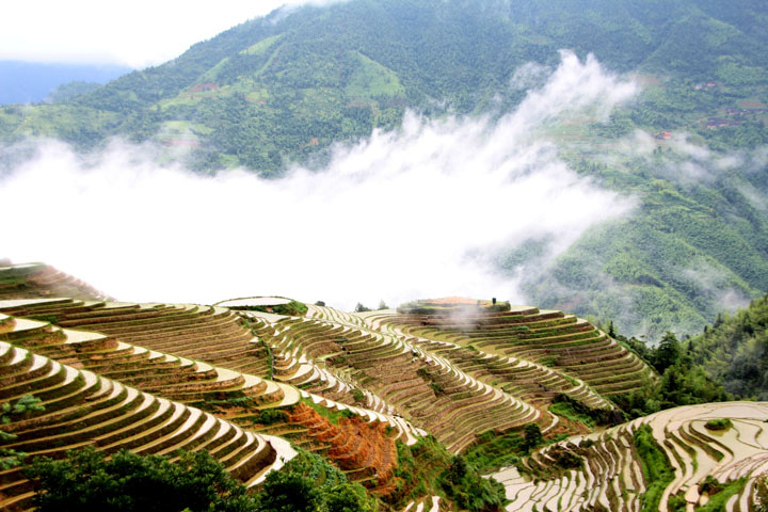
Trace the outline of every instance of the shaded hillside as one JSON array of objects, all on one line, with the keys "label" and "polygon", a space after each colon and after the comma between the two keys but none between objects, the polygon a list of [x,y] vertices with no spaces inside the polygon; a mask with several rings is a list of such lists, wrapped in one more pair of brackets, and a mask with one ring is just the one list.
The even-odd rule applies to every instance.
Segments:
[{"label": "shaded hillside", "polygon": [[753,301],[747,308],[739,310],[733,314],[720,314],[713,326],[707,326],[702,334],[698,335],[683,343],[683,347],[687,349],[693,360],[702,365],[709,375],[723,383],[728,391],[741,398],[755,398],[761,400],[768,398],[768,331],[768,297],[764,296]]}]

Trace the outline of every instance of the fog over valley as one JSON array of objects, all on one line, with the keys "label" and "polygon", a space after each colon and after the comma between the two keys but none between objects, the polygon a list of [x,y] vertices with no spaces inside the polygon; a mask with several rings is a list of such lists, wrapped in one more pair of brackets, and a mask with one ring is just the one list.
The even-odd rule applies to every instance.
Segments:
[{"label": "fog over valley", "polygon": [[[115,140],[101,153],[82,156],[58,141],[38,142],[33,157],[17,162],[4,172],[0,186],[0,214],[16,220],[6,230],[4,255],[16,262],[40,260],[79,277],[121,300],[208,303],[245,295],[279,294],[310,302],[321,300],[345,310],[360,302],[374,308],[382,300],[392,306],[409,299],[455,295],[504,298],[520,304],[528,301],[519,286],[521,275],[498,272],[497,253],[530,240],[547,240],[547,248],[536,264],[547,265],[592,226],[631,214],[636,200],[607,190],[574,172],[558,156],[557,146],[546,136],[546,125],[588,109],[605,117],[615,105],[633,98],[638,88],[605,70],[592,56],[581,62],[573,53],[562,52],[562,61],[542,86],[531,91],[515,111],[493,122],[490,118],[448,118],[430,121],[411,111],[397,131],[375,133],[357,144],[335,147],[328,167],[317,172],[294,166],[280,179],[264,179],[246,170],[221,171],[213,177],[193,173],[179,166],[155,164],[156,148]],[[6,157],[20,152],[20,146],[4,148]],[[516,274],[534,271],[521,267]]]}]

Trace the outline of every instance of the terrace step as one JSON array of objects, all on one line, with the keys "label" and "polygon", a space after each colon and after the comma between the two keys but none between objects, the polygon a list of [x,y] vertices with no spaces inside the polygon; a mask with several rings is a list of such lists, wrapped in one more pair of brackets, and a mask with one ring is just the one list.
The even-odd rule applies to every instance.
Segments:
[{"label": "terrace step", "polygon": [[[260,435],[244,431],[226,421],[191,407],[166,400],[97,376],[89,371],[80,370],[54,362],[36,354],[31,354],[36,366],[51,367],[51,374],[62,375],[61,380],[36,379],[42,389],[33,387],[32,391],[53,400],[57,396],[71,395],[75,397],[65,407],[33,413],[4,427],[18,437],[2,446],[27,452],[30,458],[43,455],[63,455],[66,450],[89,445],[109,453],[125,448],[145,453],[167,453],[182,449],[192,450],[209,449],[237,477],[246,482],[250,482],[276,461],[275,451],[270,443]],[[31,495],[29,486],[22,472],[10,470],[0,473],[0,509],[26,503]],[[23,355],[26,350],[12,347],[7,342],[0,342],[0,356],[13,352],[13,357],[0,357],[0,370],[18,359],[16,352]],[[0,394],[6,397],[17,396],[19,384],[10,386],[6,383],[0,383]]]}]

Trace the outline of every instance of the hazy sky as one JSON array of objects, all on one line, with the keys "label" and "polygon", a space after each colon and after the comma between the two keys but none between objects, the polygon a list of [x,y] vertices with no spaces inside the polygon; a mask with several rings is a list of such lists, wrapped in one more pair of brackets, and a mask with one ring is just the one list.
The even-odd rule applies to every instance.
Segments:
[{"label": "hazy sky", "polygon": [[[177,0],[135,0],[125,3],[115,3],[93,0],[29,0],[4,3],[0,24],[0,60],[23,60],[43,62],[116,63],[140,68],[161,63],[174,58],[182,53],[194,43],[211,38],[221,32],[254,17],[264,16],[282,4],[310,3],[310,0],[219,0],[211,2],[184,2]],[[322,0],[311,0],[312,3],[327,3]]]}]

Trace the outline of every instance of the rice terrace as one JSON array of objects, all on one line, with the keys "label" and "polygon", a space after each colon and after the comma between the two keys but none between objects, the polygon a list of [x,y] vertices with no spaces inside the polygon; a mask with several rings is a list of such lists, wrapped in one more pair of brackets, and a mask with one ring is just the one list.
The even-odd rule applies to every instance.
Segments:
[{"label": "rice terrace", "polygon": [[[26,453],[25,459],[39,457],[63,458],[69,450],[90,447],[109,456],[124,450],[179,459],[179,451],[206,451],[243,485],[257,491],[271,472],[278,472],[301,453],[318,454],[385,509],[429,511],[464,509],[458,481],[450,481],[458,465],[474,464],[503,484],[505,501],[488,500],[480,509],[535,510],[710,510],[712,502],[729,511],[754,510],[754,499],[768,465],[768,406],[760,402],[722,402],[672,408],[624,423],[619,406],[630,396],[659,383],[660,374],[633,351],[592,324],[567,313],[491,300],[449,298],[410,302],[398,308],[350,313],[279,297],[237,299],[214,305],[116,303],[82,282],[42,264],[6,265],[0,269],[0,352],[2,402],[12,404],[31,394],[40,405],[3,424],[3,453]],[[0,471],[2,510],[29,510],[38,491],[20,465]]]},{"label": "rice terrace", "polygon": [[132,3],[127,9],[97,9],[92,1],[42,1],[4,4],[0,46],[0,314],[0,512],[768,512],[768,2],[762,0],[285,0]]}]

